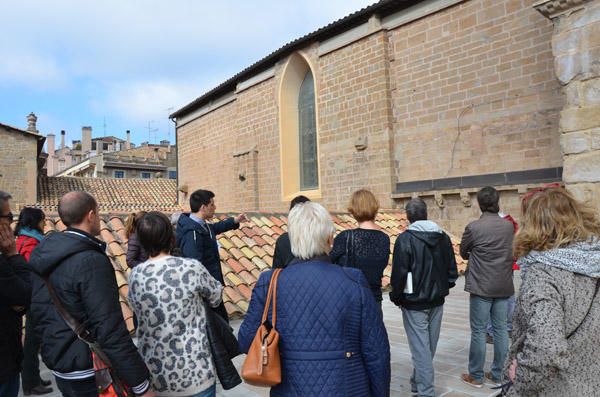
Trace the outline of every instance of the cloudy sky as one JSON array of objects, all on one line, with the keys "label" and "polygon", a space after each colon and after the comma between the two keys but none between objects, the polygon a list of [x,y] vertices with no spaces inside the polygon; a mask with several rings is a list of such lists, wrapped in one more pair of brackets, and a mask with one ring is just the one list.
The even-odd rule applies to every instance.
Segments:
[{"label": "cloudy sky", "polygon": [[81,126],[93,126],[93,136],[112,135],[124,137],[126,129],[132,130],[132,140],[137,143],[148,140],[150,126],[152,142],[175,137],[167,115],[179,108],[284,44],[374,2],[374,0],[228,0],[128,0],[124,1],[0,0],[0,12],[3,21],[0,41],[0,122],[24,128],[27,114],[33,111],[38,117],[38,129],[43,135],[67,130],[67,143],[80,138]]}]

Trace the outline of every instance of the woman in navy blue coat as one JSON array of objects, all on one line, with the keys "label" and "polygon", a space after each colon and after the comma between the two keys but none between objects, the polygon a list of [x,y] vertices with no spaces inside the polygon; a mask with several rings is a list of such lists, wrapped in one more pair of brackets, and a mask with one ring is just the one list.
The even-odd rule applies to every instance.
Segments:
[{"label": "woman in navy blue coat", "polygon": [[[327,255],[331,248],[334,228],[330,215],[321,205],[313,202],[296,205],[289,215],[288,230],[295,259],[280,273],[277,292],[277,329],[280,335],[279,347],[282,361],[282,383],[271,389],[270,396],[312,396],[377,397],[390,395],[390,347],[381,312],[374,299],[367,280],[360,270],[332,265]],[[241,351],[247,352],[260,324],[272,271],[267,271],[261,275],[253,291],[248,312],[240,328],[238,338]]]}]

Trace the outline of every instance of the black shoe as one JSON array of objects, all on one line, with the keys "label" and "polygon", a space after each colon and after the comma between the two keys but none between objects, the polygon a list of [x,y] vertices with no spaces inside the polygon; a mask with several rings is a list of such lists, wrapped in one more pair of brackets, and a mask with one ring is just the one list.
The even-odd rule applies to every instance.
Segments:
[{"label": "black shoe", "polygon": [[23,389],[23,393],[25,396],[34,395],[40,395],[47,394],[53,392],[53,388],[41,385],[39,385],[31,389]]},{"label": "black shoe", "polygon": [[44,386],[51,386],[52,384],[53,383],[49,380],[47,380],[41,379],[40,382],[41,385]]}]

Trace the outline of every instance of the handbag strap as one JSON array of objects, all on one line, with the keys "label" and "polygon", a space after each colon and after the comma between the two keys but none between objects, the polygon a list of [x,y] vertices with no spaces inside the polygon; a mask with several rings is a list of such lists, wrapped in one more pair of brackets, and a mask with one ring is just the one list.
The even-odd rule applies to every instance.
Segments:
[{"label": "handbag strap", "polygon": [[586,320],[593,305],[595,299],[598,294],[598,291],[600,287],[600,279],[596,279],[596,286],[595,291],[590,304],[586,313],[586,314],[583,319],[572,332],[571,331],[567,337],[567,339],[568,339],[578,331],[578,330],[581,326]]},{"label": "handbag strap", "polygon": [[268,312],[271,302],[273,297],[273,304],[272,325],[274,329],[276,322],[276,295],[277,281],[280,273],[282,269],[275,269],[270,281],[266,300],[261,323],[263,323],[266,321],[268,316]]}]

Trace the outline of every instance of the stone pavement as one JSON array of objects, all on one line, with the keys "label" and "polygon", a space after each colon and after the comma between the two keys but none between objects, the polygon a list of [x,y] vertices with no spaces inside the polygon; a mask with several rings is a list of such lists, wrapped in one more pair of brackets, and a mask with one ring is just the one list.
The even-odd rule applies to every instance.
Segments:
[{"label": "stone pavement", "polygon": [[[434,362],[436,370],[436,392],[439,397],[476,397],[493,396],[497,394],[485,385],[482,389],[476,389],[461,382],[460,375],[466,371],[470,338],[468,315],[468,294],[464,292],[464,277],[461,277],[447,299],[444,310],[443,324],[437,351]],[[391,365],[392,371],[391,396],[398,397],[411,396],[409,378],[412,371],[411,358],[402,322],[401,311],[390,302],[386,292],[383,305],[384,319],[389,335],[391,347]],[[219,388],[217,395],[224,397],[268,397],[268,389],[258,388],[243,384],[227,392]],[[491,345],[488,345],[486,370],[488,370],[493,353]],[[49,371],[45,367],[41,375],[47,379],[51,378]],[[235,361],[237,368],[241,366],[244,357],[236,357]],[[61,394],[57,392],[45,396],[49,397],[57,397]],[[241,321],[235,321],[232,325],[237,329]]]}]

